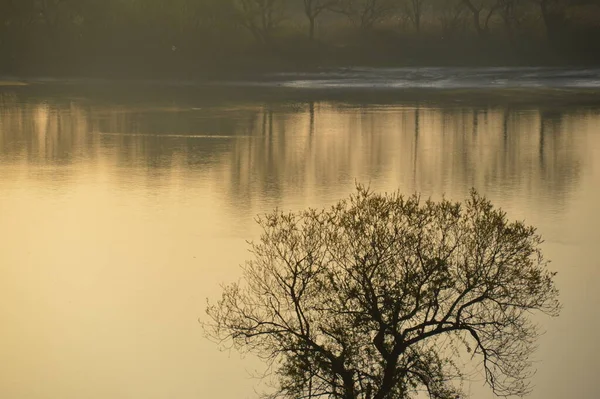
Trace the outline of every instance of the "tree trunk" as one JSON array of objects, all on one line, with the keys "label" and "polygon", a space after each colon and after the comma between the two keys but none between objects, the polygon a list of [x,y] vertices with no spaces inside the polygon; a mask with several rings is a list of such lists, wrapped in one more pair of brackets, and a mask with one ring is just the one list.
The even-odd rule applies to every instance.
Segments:
[{"label": "tree trunk", "polygon": [[471,2],[470,0],[463,0],[463,2],[473,15],[473,23],[479,37],[481,37],[485,35],[485,30],[481,25],[480,17],[481,9],[476,8]]},{"label": "tree trunk", "polygon": [[478,10],[474,11],[473,12],[473,22],[477,32],[478,36],[483,36],[484,31],[480,23],[480,11]]},{"label": "tree trunk", "polygon": [[415,28],[417,35],[420,35],[420,30],[421,20],[422,8],[421,10],[423,0],[412,0],[412,5],[413,9],[412,10],[414,18],[414,22]]},{"label": "tree trunk", "polygon": [[516,34],[514,20],[515,22],[514,11],[510,5],[506,5],[502,11],[501,16],[503,20],[506,33],[510,44],[513,48],[517,45],[516,38]]},{"label": "tree trunk", "polygon": [[309,24],[310,22],[309,31],[309,37],[310,41],[313,41],[315,37],[315,17],[313,16],[309,16]]},{"label": "tree trunk", "polygon": [[564,9],[552,9],[551,0],[541,0],[540,5],[542,17],[544,24],[548,41],[552,44],[556,44],[556,43],[561,35],[561,31],[564,26],[565,15]]}]

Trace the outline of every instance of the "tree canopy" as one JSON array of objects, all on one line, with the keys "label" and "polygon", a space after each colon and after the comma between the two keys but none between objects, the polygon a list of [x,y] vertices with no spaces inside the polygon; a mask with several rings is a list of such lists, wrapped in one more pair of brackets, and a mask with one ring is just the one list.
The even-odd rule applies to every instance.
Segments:
[{"label": "tree canopy", "polygon": [[531,316],[537,312],[557,317],[560,308],[558,293],[540,247],[542,240],[535,228],[520,221],[510,221],[505,213],[475,191],[463,202],[423,200],[417,195],[405,197],[399,193],[379,194],[359,185],[355,194],[327,209],[286,213],[278,210],[257,218],[263,232],[258,242],[250,243],[253,256],[243,267],[243,280],[224,287],[221,299],[208,305],[207,337],[262,357],[269,365],[277,382],[277,390],[272,396],[286,398],[401,399],[414,397],[419,392],[427,392],[430,398],[446,399],[459,397],[463,373],[461,359],[479,360],[489,386],[497,395],[523,395],[530,392],[531,358],[540,329]]}]

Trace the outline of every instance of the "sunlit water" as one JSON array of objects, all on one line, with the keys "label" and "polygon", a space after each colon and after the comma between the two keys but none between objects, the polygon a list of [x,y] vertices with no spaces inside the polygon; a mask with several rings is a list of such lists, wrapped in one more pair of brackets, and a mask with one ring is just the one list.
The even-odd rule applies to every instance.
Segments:
[{"label": "sunlit water", "polygon": [[[257,237],[254,215],[276,208],[291,209],[326,206],[349,194],[358,180],[377,190],[421,191],[425,196],[463,198],[473,186],[506,210],[510,216],[536,225],[546,240],[544,249],[558,275],[564,309],[560,319],[542,320],[548,333],[540,339],[533,399],[600,398],[597,376],[600,350],[598,308],[600,301],[600,232],[600,108],[593,104],[573,104],[572,99],[523,103],[492,99],[466,102],[445,92],[445,102],[384,99],[377,102],[319,97],[214,95],[199,88],[180,96],[176,91],[149,96],[116,86],[108,89],[5,87],[0,97],[0,395],[1,399],[130,399],[253,398],[259,383],[250,376],[258,367],[252,358],[241,359],[236,353],[222,352],[204,338],[197,318],[202,318],[207,297],[216,298],[222,282],[235,281],[240,275],[238,265],[248,257],[246,240]],[[466,389],[475,398],[492,398],[476,371]]]}]

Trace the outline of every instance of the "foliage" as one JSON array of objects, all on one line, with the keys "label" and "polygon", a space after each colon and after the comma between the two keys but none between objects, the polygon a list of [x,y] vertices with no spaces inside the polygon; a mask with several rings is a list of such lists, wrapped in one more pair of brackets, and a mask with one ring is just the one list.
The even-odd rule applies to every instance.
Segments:
[{"label": "foliage", "polygon": [[461,373],[460,354],[467,352],[482,362],[488,384],[498,395],[522,395],[529,392],[528,377],[532,374],[530,357],[540,332],[530,317],[534,311],[556,316],[559,311],[558,294],[540,249],[542,240],[533,227],[507,220],[507,215],[475,192],[463,203],[424,201],[416,195],[406,198],[397,193],[381,195],[359,186],[355,194],[326,210],[311,209],[296,213],[273,212],[257,219],[263,230],[259,243],[251,243],[253,258],[244,265],[242,281],[225,286],[220,301],[208,305],[207,313],[211,321],[205,324],[208,336],[224,344],[233,344],[237,349],[258,354],[270,365],[279,384],[275,396],[286,398],[397,399],[414,397],[419,390],[428,392],[430,398],[442,399],[455,398],[460,392]]}]

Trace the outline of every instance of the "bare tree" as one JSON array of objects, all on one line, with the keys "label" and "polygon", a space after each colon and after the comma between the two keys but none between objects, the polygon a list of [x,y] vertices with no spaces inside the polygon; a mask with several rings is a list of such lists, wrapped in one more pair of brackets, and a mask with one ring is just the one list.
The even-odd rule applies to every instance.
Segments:
[{"label": "bare tree", "polygon": [[546,31],[547,37],[551,43],[555,43],[565,37],[565,31],[572,22],[569,22],[570,18],[570,10],[578,6],[589,6],[591,5],[600,6],[600,0],[535,0],[533,1],[539,5],[539,8]]},{"label": "bare tree", "polygon": [[283,11],[285,4],[285,0],[235,0],[235,4],[240,23],[247,29],[248,29],[259,43],[266,44],[270,43],[272,39],[272,34],[274,30],[281,21],[283,17]]},{"label": "bare tree", "polygon": [[307,17],[309,21],[309,36],[310,40],[314,40],[316,20],[321,13],[327,10],[335,9],[335,7],[343,0],[303,0],[304,12]]},{"label": "bare tree", "polygon": [[517,36],[521,29],[524,19],[527,17],[526,6],[531,6],[531,4],[516,0],[498,0],[499,15],[502,19],[509,42],[514,46],[516,43]]},{"label": "bare tree", "polygon": [[485,36],[489,33],[489,24],[492,17],[501,6],[499,0],[463,0],[463,2],[471,14],[473,19],[473,25],[477,33],[480,37]]},{"label": "bare tree", "polygon": [[424,11],[425,0],[406,0],[404,4],[404,8],[405,12],[415,28],[417,34],[420,34],[421,28],[421,22]]},{"label": "bare tree", "polygon": [[558,293],[539,247],[542,241],[535,228],[507,220],[506,214],[474,192],[464,203],[422,201],[417,195],[406,198],[398,194],[379,195],[359,186],[356,194],[326,210],[308,210],[296,213],[274,212],[258,219],[263,231],[259,242],[251,244],[253,258],[243,268],[243,281],[225,286],[221,299],[206,308],[210,321],[204,325],[210,338],[262,356],[271,366],[279,383],[275,398],[403,399],[415,397],[417,391],[425,390],[430,398],[445,399],[456,398],[460,390],[456,383],[462,379],[457,354],[464,350],[481,359],[488,384],[495,393],[502,395],[529,393],[530,360],[540,330],[529,316],[536,311],[552,315],[559,314]]},{"label": "bare tree", "polygon": [[567,24],[568,14],[568,10],[571,5],[578,3],[587,3],[589,0],[537,0],[536,3],[539,3],[540,11],[546,32],[547,37],[550,42],[554,43],[558,41],[564,31]]},{"label": "bare tree", "polygon": [[455,35],[459,32],[465,30],[465,23],[466,9],[462,0],[445,0],[440,4],[438,17],[444,37],[451,37]]},{"label": "bare tree", "polygon": [[373,28],[373,26],[387,17],[398,7],[396,0],[341,0],[332,10],[345,15],[357,26],[363,30],[367,30]]}]

